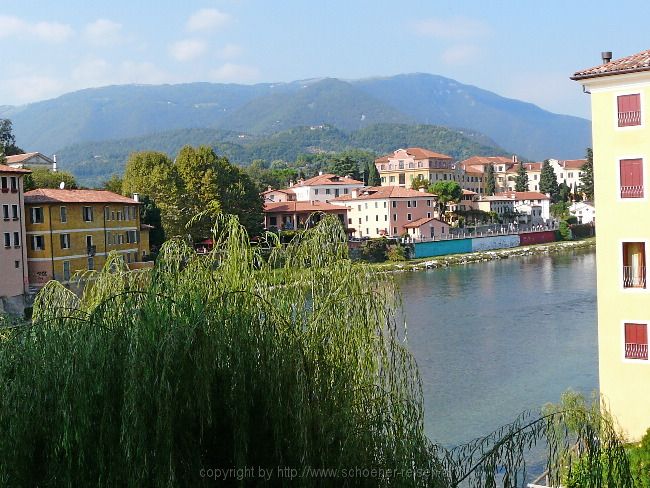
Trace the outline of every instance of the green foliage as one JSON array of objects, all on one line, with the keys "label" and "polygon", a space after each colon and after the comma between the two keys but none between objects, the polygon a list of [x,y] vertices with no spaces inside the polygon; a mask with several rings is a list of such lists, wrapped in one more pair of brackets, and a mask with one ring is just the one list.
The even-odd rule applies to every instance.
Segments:
[{"label": "green foliage", "polygon": [[576,216],[570,215],[572,216],[569,216],[565,219],[567,223],[567,224],[571,225],[576,224],[578,223],[578,219]]},{"label": "green foliage", "polygon": [[491,163],[486,166],[486,172],[485,176],[486,180],[485,187],[486,194],[489,196],[494,195],[496,188],[496,182],[494,172],[494,167]]},{"label": "green foliage", "polygon": [[360,178],[359,167],[357,162],[349,156],[336,157],[329,166],[328,169],[329,172],[342,177],[350,175],[354,179],[359,180]]},{"label": "green foliage", "polygon": [[8,119],[0,119],[0,163],[4,160],[4,156],[10,156],[24,153],[24,151],[16,145],[15,137],[13,133],[13,128],[12,121]]},{"label": "green foliage", "polygon": [[558,194],[557,198],[559,202],[569,202],[571,195],[571,188],[565,183],[567,182],[563,182],[558,185]]},{"label": "green foliage", "polygon": [[62,181],[66,189],[76,189],[78,186],[75,178],[71,173],[64,171],[52,171],[42,168],[38,168],[36,169],[32,169],[32,173],[24,176],[24,187],[25,191],[41,188],[52,189],[59,189]]},{"label": "green foliage", "polygon": [[584,194],[586,199],[590,201],[594,201],[594,190],[593,167],[593,152],[592,148],[587,148],[586,153],[586,163],[582,166],[580,180],[581,184],[580,189],[583,194]]},{"label": "green foliage", "polygon": [[377,169],[376,165],[373,161],[369,166],[368,186],[381,186],[381,178],[378,170]]},{"label": "green foliage", "polygon": [[388,245],[388,240],[385,238],[372,238],[374,239],[369,239],[364,242],[361,248],[361,255],[364,260],[371,262],[382,262],[387,259]]},{"label": "green foliage", "polygon": [[634,486],[637,488],[650,488],[650,429],[647,431],[639,443],[636,443],[628,447],[628,453],[630,460],[630,464],[632,475],[634,479]]},{"label": "green foliage", "polygon": [[433,194],[437,195],[436,203],[442,220],[446,218],[446,210],[449,203],[454,202],[459,202],[462,197],[462,189],[458,183],[453,181],[437,181],[437,182],[429,186],[428,191]]},{"label": "green foliage", "polygon": [[524,167],[522,162],[520,160],[515,181],[515,191],[520,192],[524,192],[528,191],[528,175]]},{"label": "green foliage", "polygon": [[565,220],[561,220],[559,224],[558,235],[561,241],[562,240],[571,240],[572,237],[571,230],[568,224]]},{"label": "green foliage", "polygon": [[572,236],[574,239],[578,239],[595,236],[595,227],[590,224],[574,224],[570,226]]},{"label": "green foliage", "polygon": [[149,197],[145,195],[140,200],[142,204],[140,208],[141,223],[153,226],[154,228],[149,231],[149,239],[151,250],[156,250],[161,247],[165,240],[165,234],[162,222],[161,213],[160,209],[156,205],[154,201]]},{"label": "green foliage", "polygon": [[411,188],[415,190],[418,190],[422,188],[427,189],[431,184],[431,182],[427,179],[420,175],[417,175],[411,182]]},{"label": "green foliage", "polygon": [[556,174],[548,159],[543,162],[540,175],[540,181],[539,188],[541,193],[549,194],[552,202],[559,202],[559,191]]},{"label": "green foliage", "polygon": [[106,190],[113,192],[117,194],[122,194],[123,181],[122,177],[117,175],[113,175],[103,183],[102,187]]},{"label": "green foliage", "polygon": [[561,201],[556,203],[551,203],[550,208],[550,214],[557,219],[566,219],[570,216],[568,203],[564,201]]},{"label": "green foliage", "polygon": [[387,253],[386,251],[386,256],[388,260],[393,262],[406,261],[409,255],[408,249],[404,246],[400,244],[389,246]]}]

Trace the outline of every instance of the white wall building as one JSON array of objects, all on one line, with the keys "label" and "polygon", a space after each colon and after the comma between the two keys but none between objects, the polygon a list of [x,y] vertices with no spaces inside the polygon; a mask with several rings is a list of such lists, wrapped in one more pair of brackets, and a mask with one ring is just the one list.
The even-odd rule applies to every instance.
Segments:
[{"label": "white wall building", "polygon": [[334,174],[323,174],[321,171],[318,176],[305,180],[300,180],[289,188],[295,195],[295,201],[327,202],[335,198],[349,194],[354,189],[359,189],[364,187],[363,181],[359,181],[347,176],[338,176]]},{"label": "white wall building", "polygon": [[595,222],[595,208],[592,202],[583,201],[573,203],[569,208],[570,214],[577,217],[579,224],[587,224]]}]

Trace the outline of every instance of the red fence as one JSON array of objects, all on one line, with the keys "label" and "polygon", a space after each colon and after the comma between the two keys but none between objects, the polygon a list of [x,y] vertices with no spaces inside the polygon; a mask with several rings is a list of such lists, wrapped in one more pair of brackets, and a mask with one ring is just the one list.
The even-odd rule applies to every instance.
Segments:
[{"label": "red fence", "polygon": [[556,240],[555,231],[544,231],[536,232],[522,233],[519,235],[520,239],[520,246],[546,243],[554,242]]}]

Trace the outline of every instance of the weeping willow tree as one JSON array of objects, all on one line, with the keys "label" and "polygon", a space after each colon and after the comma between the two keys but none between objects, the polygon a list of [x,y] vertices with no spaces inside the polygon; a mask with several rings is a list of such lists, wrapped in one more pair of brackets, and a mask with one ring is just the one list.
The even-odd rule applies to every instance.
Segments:
[{"label": "weeping willow tree", "polygon": [[[103,269],[79,277],[86,285],[80,297],[52,280],[37,295],[31,324],[3,328],[0,338],[0,482],[1,486],[202,486],[225,481],[245,487],[269,481],[282,485],[299,476],[301,486],[491,486],[520,486],[525,468],[524,449],[543,439],[549,444],[551,462],[559,462],[577,438],[593,455],[586,468],[603,464],[603,451],[618,461],[622,448],[606,429],[582,432],[559,410],[530,421],[525,417],[488,437],[450,451],[431,443],[424,434],[421,383],[414,360],[406,348],[404,327],[395,320],[399,300],[392,280],[348,259],[344,231],[336,219],[327,218],[283,247],[270,234],[262,245],[253,248],[237,219],[221,219],[216,224],[214,252],[200,257],[181,239],[166,242],[152,270],[130,271],[119,257],[111,255]],[[599,486],[596,470],[586,486]]]}]

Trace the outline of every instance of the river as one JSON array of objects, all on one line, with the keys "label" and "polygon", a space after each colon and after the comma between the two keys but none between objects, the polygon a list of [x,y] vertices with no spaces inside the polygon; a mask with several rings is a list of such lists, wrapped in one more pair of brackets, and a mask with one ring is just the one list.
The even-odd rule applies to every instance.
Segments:
[{"label": "river", "polygon": [[562,392],[570,388],[589,395],[598,388],[597,359],[596,275],[595,250],[548,256],[520,257],[503,260],[402,274],[396,278],[402,294],[409,346],[417,361],[423,384],[426,432],[432,441],[449,447],[484,435],[512,420],[525,409],[538,409],[547,402],[557,402]]}]

